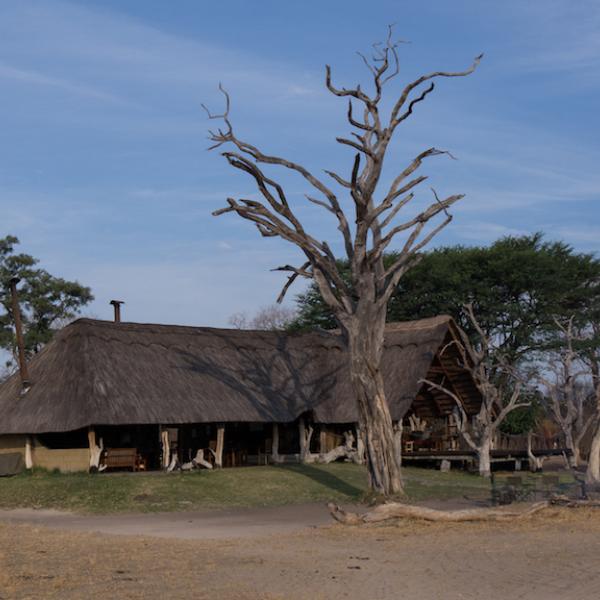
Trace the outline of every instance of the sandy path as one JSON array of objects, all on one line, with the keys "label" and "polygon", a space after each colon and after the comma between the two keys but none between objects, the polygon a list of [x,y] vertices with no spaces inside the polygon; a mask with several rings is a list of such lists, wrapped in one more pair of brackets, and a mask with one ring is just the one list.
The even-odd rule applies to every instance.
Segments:
[{"label": "sandy path", "polygon": [[232,540],[172,540],[143,537],[121,537],[20,525],[0,524],[0,599],[156,598],[242,600],[359,598],[365,600],[406,598],[424,600],[482,599],[571,600],[600,598],[600,512],[554,510],[519,524],[438,524],[404,523],[397,526],[352,528],[338,525],[299,532]]},{"label": "sandy path", "polygon": [[53,510],[26,509],[0,510],[0,522],[33,524],[70,531],[88,531],[119,535],[140,535],[181,539],[223,539],[256,537],[266,535],[288,533],[324,525],[330,525],[332,521],[325,504],[305,504],[301,505],[224,510],[214,510],[162,513],[102,515],[104,516],[83,515]]}]

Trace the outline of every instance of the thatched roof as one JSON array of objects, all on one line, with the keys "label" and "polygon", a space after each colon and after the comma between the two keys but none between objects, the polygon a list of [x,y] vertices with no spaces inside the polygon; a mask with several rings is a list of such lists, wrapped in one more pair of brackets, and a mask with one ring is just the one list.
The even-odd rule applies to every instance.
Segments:
[{"label": "thatched roof", "polygon": [[[298,334],[147,324],[119,323],[81,319],[65,327],[29,364],[32,388],[22,397],[18,373],[0,387],[0,433],[42,433],[74,430],[93,425],[175,424],[207,422],[290,422],[306,411],[312,411],[315,421],[344,423],[357,421],[357,410],[350,385],[346,358],[338,337],[333,333],[317,332]],[[393,324],[387,328],[383,368],[386,390],[393,419],[401,419],[419,392],[419,379],[425,377],[436,353],[449,334],[452,322],[448,316],[418,321]]]}]

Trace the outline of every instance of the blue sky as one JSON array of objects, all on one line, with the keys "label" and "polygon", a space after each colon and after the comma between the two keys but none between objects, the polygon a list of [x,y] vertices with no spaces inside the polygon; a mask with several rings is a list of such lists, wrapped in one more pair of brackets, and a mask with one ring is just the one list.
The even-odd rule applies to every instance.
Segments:
[{"label": "blue sky", "polygon": [[[598,103],[600,88],[600,3],[594,0],[555,0],[490,2],[461,0],[420,2],[335,0],[298,2],[233,0],[226,2],[134,0],[54,2],[26,0],[0,3],[0,197],[3,234],[18,235],[23,250],[36,255],[52,273],[90,284],[97,298],[87,314],[109,319],[111,298],[125,299],[127,320],[224,326],[230,314],[273,303],[284,277],[268,269],[298,259],[298,251],[282,242],[260,238],[254,228],[234,216],[210,217],[228,196],[253,194],[251,182],[229,168],[217,152],[206,152],[208,121],[199,104],[222,107],[216,87],[221,80],[233,97],[232,116],[238,135],[318,171],[325,168],[348,172],[352,153],[334,143],[334,136],[347,133],[343,102],[323,90],[324,63],[331,64],[338,84],[351,85],[368,74],[355,53],[383,37],[388,23],[396,23],[397,37],[411,42],[401,47],[402,77],[389,94],[424,71],[464,69],[479,52],[486,52],[480,70],[469,78],[442,81],[399,132],[388,163],[387,178],[422,149],[432,146],[450,150],[459,160],[433,159],[424,170],[441,194],[465,192],[468,197],[453,209],[455,220],[435,244],[485,244],[502,235],[542,230],[585,251],[598,251],[600,235],[600,155]],[[282,179],[301,216],[319,238],[337,240],[335,225],[314,206],[305,207],[303,182],[286,176]]]}]

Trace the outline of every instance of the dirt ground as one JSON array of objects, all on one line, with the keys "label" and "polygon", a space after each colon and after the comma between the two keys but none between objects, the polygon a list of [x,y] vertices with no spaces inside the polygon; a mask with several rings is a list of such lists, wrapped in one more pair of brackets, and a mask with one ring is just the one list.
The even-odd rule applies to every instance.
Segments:
[{"label": "dirt ground", "polygon": [[405,522],[385,526],[353,527],[335,525],[265,536],[215,540],[188,540],[114,535],[48,528],[40,525],[0,523],[0,599],[144,599],[155,598],[245,600],[361,598],[366,599],[521,599],[538,600],[600,598],[600,513],[596,510],[549,510],[527,521],[507,524],[433,524]]}]

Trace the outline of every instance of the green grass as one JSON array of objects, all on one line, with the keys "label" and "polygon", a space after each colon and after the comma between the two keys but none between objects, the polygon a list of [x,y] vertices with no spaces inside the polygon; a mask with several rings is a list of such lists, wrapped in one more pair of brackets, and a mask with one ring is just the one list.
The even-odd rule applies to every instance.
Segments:
[{"label": "green grass", "polygon": [[[367,497],[366,473],[363,467],[345,463],[336,463],[328,465],[295,465],[242,468],[170,474],[162,473],[61,474],[38,471],[7,478],[0,478],[0,508],[49,508],[88,513],[175,511],[211,508],[249,507],[332,501],[342,503],[363,501]],[[489,483],[476,476],[461,472],[443,473],[436,471],[409,467],[402,469],[409,500],[440,499],[467,496],[489,496]]]}]

